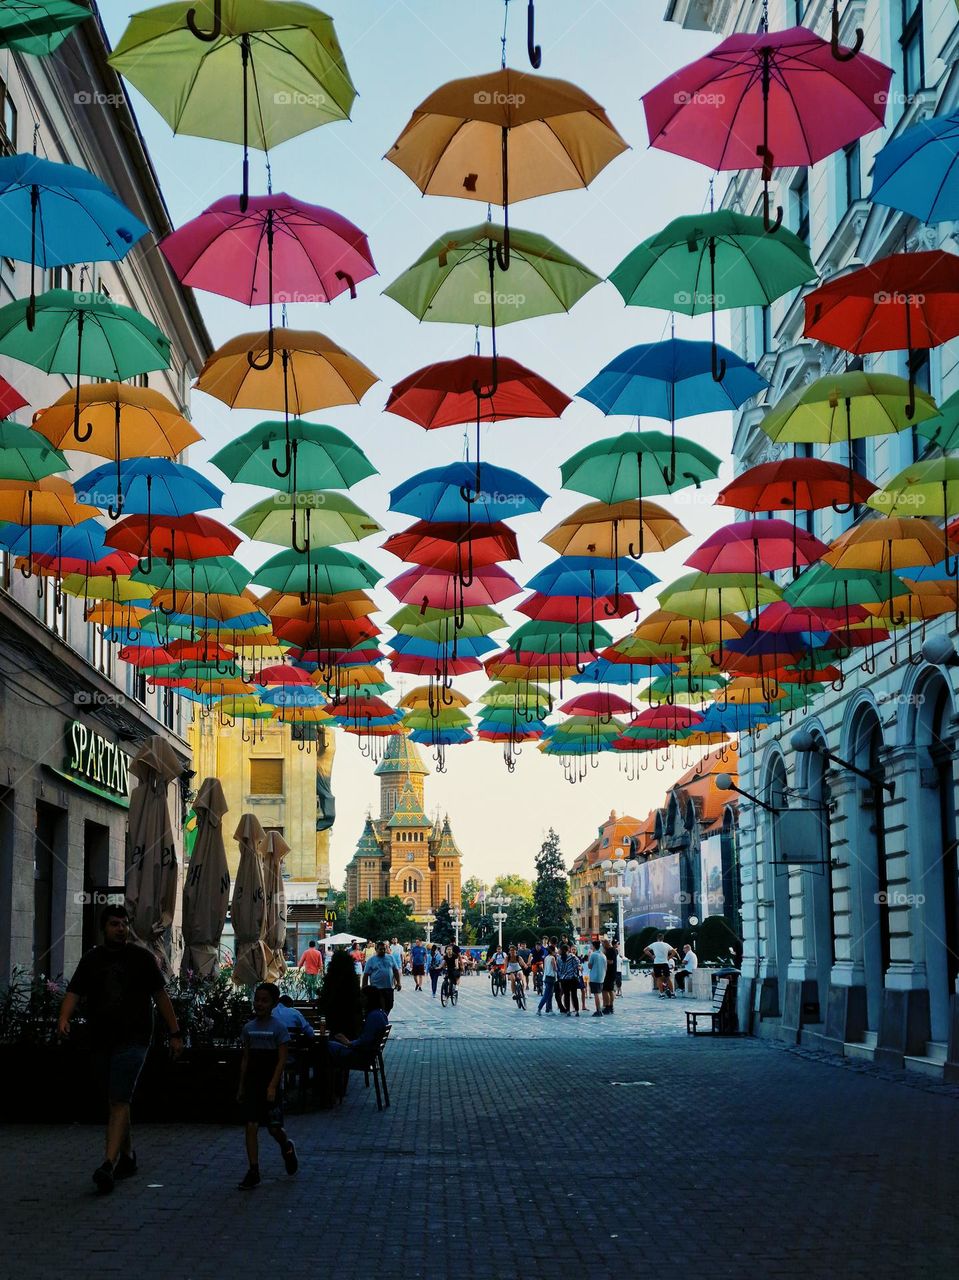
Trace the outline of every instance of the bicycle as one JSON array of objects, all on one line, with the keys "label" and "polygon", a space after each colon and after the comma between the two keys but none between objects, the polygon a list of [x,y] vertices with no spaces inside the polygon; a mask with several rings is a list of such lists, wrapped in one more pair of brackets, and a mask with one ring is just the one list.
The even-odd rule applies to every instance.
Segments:
[{"label": "bicycle", "polygon": [[522,973],[515,975],[515,980],[513,984],[513,998],[516,1002],[520,1010],[526,1010],[526,993],[525,984]]},{"label": "bicycle", "polygon": [[541,967],[537,967],[534,974],[534,990],[535,994],[541,996],[543,993],[543,973]]},{"label": "bicycle", "polygon": [[449,1003],[455,1006],[458,998],[458,985],[450,979],[449,975],[445,975],[443,979],[440,996],[441,1000],[441,1004],[444,1008]]},{"label": "bicycle", "polygon": [[491,975],[491,985],[492,995],[495,997],[506,994],[507,984],[506,976],[502,971],[496,970]]}]

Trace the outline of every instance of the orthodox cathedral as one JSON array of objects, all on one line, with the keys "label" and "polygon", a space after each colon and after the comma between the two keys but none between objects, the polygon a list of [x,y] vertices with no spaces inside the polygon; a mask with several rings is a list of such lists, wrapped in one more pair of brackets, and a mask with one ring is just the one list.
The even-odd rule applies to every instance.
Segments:
[{"label": "orthodox cathedral", "polygon": [[347,867],[346,888],[350,911],[360,902],[393,895],[401,898],[409,907],[415,919],[423,923],[432,919],[433,912],[446,899],[455,913],[461,901],[461,855],[451,831],[448,814],[441,825],[427,818],[424,807],[424,780],[428,771],[415,744],[402,732],[390,736],[386,750],[374,773],[380,777],[380,817],[368,816],[355,853]]}]

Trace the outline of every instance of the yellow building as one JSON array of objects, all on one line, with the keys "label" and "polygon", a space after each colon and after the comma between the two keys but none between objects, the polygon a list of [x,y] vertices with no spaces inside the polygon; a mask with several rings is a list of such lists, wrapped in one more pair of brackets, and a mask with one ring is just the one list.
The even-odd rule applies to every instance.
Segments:
[{"label": "yellow building", "polygon": [[380,777],[380,813],[378,818],[369,817],[347,871],[348,906],[351,911],[359,902],[396,895],[408,905],[415,919],[425,924],[445,899],[455,911],[461,900],[461,855],[452,835],[448,815],[441,826],[428,820],[424,807],[424,780],[428,771],[414,743],[402,732],[390,736],[384,756],[374,772]]},{"label": "yellow building", "polygon": [[324,900],[330,887],[329,842],[334,812],[330,781],[335,750],[335,733],[318,726],[314,743],[295,738],[291,724],[238,721],[232,726],[224,726],[216,713],[206,716],[196,714],[188,735],[196,772],[195,787],[208,775],[219,778],[230,810],[224,825],[226,851],[232,875],[236,873],[239,851],[231,837],[243,813],[254,813],[264,828],[278,830],[291,847],[284,864],[286,894],[289,904]]}]

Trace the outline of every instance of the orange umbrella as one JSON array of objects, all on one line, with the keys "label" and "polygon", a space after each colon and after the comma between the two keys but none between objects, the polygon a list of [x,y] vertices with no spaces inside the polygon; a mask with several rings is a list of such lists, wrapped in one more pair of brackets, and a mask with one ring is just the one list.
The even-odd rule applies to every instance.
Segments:
[{"label": "orange umbrella", "polygon": [[563,555],[617,557],[626,552],[633,556],[641,545],[646,552],[664,551],[690,535],[681,522],[664,508],[647,500],[642,505],[642,521],[638,520],[636,503],[632,500],[613,504],[594,502],[583,505],[548,532],[541,541]]}]

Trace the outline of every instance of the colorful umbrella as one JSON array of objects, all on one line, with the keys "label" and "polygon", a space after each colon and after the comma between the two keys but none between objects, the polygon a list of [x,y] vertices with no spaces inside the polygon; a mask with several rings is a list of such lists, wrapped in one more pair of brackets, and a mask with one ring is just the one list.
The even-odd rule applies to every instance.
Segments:
[{"label": "colorful umbrella", "polygon": [[786,521],[777,519],[756,519],[737,522],[721,528],[707,537],[685,562],[689,566],[707,573],[739,573],[753,571],[756,575],[792,566],[794,576],[798,574],[800,565],[808,565],[820,559],[828,550],[827,545],[809,533]]},{"label": "colorful umbrella", "polygon": [[932,224],[959,219],[959,110],[949,114],[925,119],[886,142],[874,159],[871,201],[913,214],[921,223]]},{"label": "colorful umbrella", "polygon": [[344,495],[335,492],[300,490],[294,495],[275,493],[251,506],[233,521],[234,526],[249,537],[261,541],[290,545],[294,550],[305,553],[308,549],[327,546],[342,542],[360,540],[383,530],[382,526]]},{"label": "colorful umbrella", "polygon": [[23,481],[36,481],[55,473],[69,470],[70,464],[59,449],[52,447],[51,442],[41,433],[11,421],[0,421],[0,479]]},{"label": "colorful umbrella", "polygon": [[543,378],[518,362],[506,357],[498,357],[496,390],[477,403],[475,387],[489,388],[493,381],[493,363],[490,357],[474,355],[431,364],[401,380],[392,389],[384,410],[407,419],[428,430],[476,421],[495,422],[513,418],[559,418],[571,402],[570,398]]},{"label": "colorful umbrella", "polygon": [[299,485],[308,490],[348,488],[377,472],[359,446],[345,433],[331,426],[291,419],[287,422],[264,422],[246,432],[213,455],[210,461],[235,482],[269,487],[295,494]]},{"label": "colorful umbrella", "polygon": [[126,551],[145,559],[146,573],[152,565],[153,557],[162,557],[171,566],[175,560],[191,560],[230,555],[235,551],[241,540],[230,528],[209,517],[192,514],[181,516],[158,516],[149,518],[145,515],[131,515],[118,522],[105,536],[106,545]]},{"label": "colorful umbrella", "polygon": [[16,52],[40,57],[55,51],[74,28],[90,17],[90,10],[83,0],[6,0],[0,12],[0,48],[9,48]]}]

